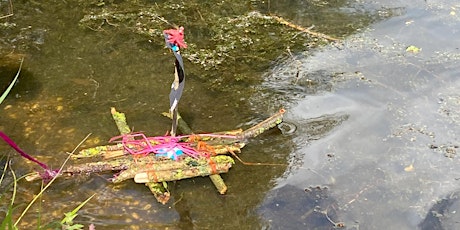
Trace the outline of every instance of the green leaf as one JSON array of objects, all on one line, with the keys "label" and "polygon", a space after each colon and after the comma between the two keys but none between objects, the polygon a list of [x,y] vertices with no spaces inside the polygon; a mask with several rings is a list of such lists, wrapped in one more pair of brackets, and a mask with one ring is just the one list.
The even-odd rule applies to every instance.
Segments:
[{"label": "green leaf", "polygon": [[74,224],[76,225],[66,226],[62,229],[67,230],[82,230],[84,226],[85,225],[79,224]]},{"label": "green leaf", "polygon": [[8,87],[3,93],[0,97],[0,104],[2,103],[13,87],[16,82],[18,78],[22,67],[23,61],[23,59],[21,59],[21,61],[19,69],[17,72],[16,76],[15,77]]},{"label": "green leaf", "polygon": [[2,221],[0,227],[0,229],[8,229],[12,230],[16,228],[13,227],[12,214],[12,205],[9,205],[8,210],[5,217]]},{"label": "green leaf", "polygon": [[64,217],[61,223],[64,224],[71,225],[73,224],[73,220],[78,214],[70,212],[64,213],[65,217]]},{"label": "green leaf", "polygon": [[64,225],[72,225],[73,221],[74,218],[78,215],[77,212],[92,198],[97,194],[94,194],[91,196],[83,202],[80,205],[70,212],[65,213],[65,217],[62,219],[61,224]]},{"label": "green leaf", "polygon": [[17,180],[16,175],[9,165],[8,162],[6,165],[5,163],[4,169],[0,182],[2,182],[7,168],[9,168],[12,174],[13,178],[13,192],[11,200],[11,202],[8,206],[8,209],[5,217],[2,221],[0,225],[0,229],[16,230],[18,229],[13,223],[12,214],[13,216],[13,207],[16,195],[17,187]]}]

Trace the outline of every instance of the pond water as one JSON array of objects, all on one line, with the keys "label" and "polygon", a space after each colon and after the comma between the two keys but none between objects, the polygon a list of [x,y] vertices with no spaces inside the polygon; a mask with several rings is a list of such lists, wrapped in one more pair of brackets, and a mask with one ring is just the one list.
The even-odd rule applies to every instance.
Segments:
[{"label": "pond water", "polygon": [[[145,186],[129,182],[113,185],[106,182],[107,175],[94,175],[55,182],[21,223],[21,229],[36,225],[39,214],[43,223],[59,219],[92,194],[97,194],[79,213],[76,222],[102,229],[328,229],[344,225],[346,229],[415,229],[458,229],[459,157],[460,96],[459,5],[453,1],[417,1],[410,3],[395,0],[382,3],[371,1],[260,1],[210,2],[191,1],[186,3],[139,1],[50,1],[46,3],[14,1],[14,16],[3,19],[0,53],[6,61],[1,60],[1,87],[9,83],[19,65],[10,60],[24,55],[24,64],[20,80],[0,107],[0,129],[12,137],[26,151],[56,168],[88,133],[93,133],[82,147],[101,145],[118,133],[109,112],[112,106],[127,114],[129,126],[151,135],[163,135],[170,127],[170,122],[160,114],[167,110],[169,87],[172,81],[173,57],[164,47],[160,31],[170,27],[162,18],[185,26],[189,49],[182,52],[186,61],[187,83],[179,110],[196,133],[246,128],[267,117],[283,106],[287,109],[285,124],[250,141],[241,154],[244,161],[279,163],[287,166],[247,166],[238,163],[223,177],[229,187],[227,195],[219,195],[207,177],[168,183],[173,199],[166,205],[158,204]],[[277,14],[298,25],[343,39],[332,43],[280,26],[261,15]],[[21,210],[40,189],[40,184],[20,181],[16,203]],[[13,169],[21,176],[37,168],[15,155],[6,145],[0,144],[2,155],[12,154]],[[12,191],[2,184],[2,212]],[[2,13],[8,12],[8,1],[1,1]]]},{"label": "pond water", "polygon": [[[300,158],[266,197],[259,211],[274,229],[282,229],[286,226],[299,229],[303,226],[312,226],[308,222],[312,209],[323,215],[323,222],[335,223],[342,222],[350,229],[417,229],[455,229],[459,228],[457,194],[459,190],[458,160],[460,95],[458,89],[460,85],[459,70],[459,19],[456,12],[457,6],[447,2],[439,3],[428,2],[412,5],[401,4],[401,14],[371,26],[361,33],[348,37],[343,46],[328,46],[312,54],[298,55],[275,67],[267,76],[263,88],[274,89],[279,93],[278,100],[291,102],[289,120],[297,125],[298,130],[293,140],[298,145],[291,155]],[[325,120],[347,115],[347,119],[322,138],[311,140],[306,134],[311,131],[305,127],[312,118]],[[324,188],[328,198],[320,198],[312,205],[299,206],[295,204],[317,194],[307,188]],[[329,88],[314,89],[317,82],[324,80],[325,76],[334,84]],[[409,52],[410,45],[420,48],[420,52]],[[435,205],[444,201],[449,204],[439,208]],[[330,221],[323,213],[330,213]]]}]

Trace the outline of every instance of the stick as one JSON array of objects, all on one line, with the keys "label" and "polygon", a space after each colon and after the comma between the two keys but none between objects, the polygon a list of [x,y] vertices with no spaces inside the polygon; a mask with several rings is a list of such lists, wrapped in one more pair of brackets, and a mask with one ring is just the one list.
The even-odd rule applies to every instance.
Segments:
[{"label": "stick", "polygon": [[[220,194],[225,194],[227,190],[227,186],[222,178],[219,174],[213,174],[215,175],[210,175],[209,177],[216,188]],[[216,154],[225,154],[232,150],[236,152],[241,152],[241,150],[240,150],[244,145],[244,143],[242,143],[237,146],[234,145],[226,147],[224,146],[221,147],[213,146],[214,150]],[[181,132],[186,134],[190,134],[193,132],[192,131],[188,124],[184,121],[179,113],[177,115],[178,127],[181,131]],[[171,114],[169,113],[162,113],[163,115],[168,117],[171,118]]]},{"label": "stick", "polygon": [[[163,204],[167,203],[169,201],[170,195],[169,191],[166,188],[163,184],[153,182],[149,182],[145,184],[150,190],[155,197],[157,201]],[[119,130],[121,135],[128,134],[131,132],[131,131],[126,121],[126,117],[124,113],[120,113],[115,110],[112,106],[111,110],[112,116]],[[119,149],[115,151],[110,151],[110,156],[108,151],[104,152],[107,154],[104,154],[104,158],[111,158],[126,155],[126,151],[124,149],[122,145],[121,146],[121,150]]]},{"label": "stick", "polygon": [[290,27],[298,30],[309,34],[314,36],[322,38],[333,41],[340,41],[340,39],[332,37],[322,33],[312,31],[299,25],[294,24],[288,21],[281,17],[274,15],[272,15],[270,16],[281,24],[286,25]]},{"label": "stick", "polygon": [[[184,134],[189,134],[193,133],[191,129],[188,125],[183,119],[179,112],[177,114],[177,128]],[[172,119],[171,113],[165,112],[163,112],[162,115],[167,117],[171,119]]]},{"label": "stick", "polygon": [[120,144],[112,145],[98,146],[81,150],[80,150],[79,154],[76,154],[72,156],[72,158],[77,159],[82,158],[86,158],[100,156],[104,156],[104,158],[108,158],[112,157],[125,155],[124,153],[125,151],[123,145],[124,144],[118,143]]},{"label": "stick", "polygon": [[114,120],[121,135],[131,133],[131,131],[128,125],[127,124],[126,117],[124,113],[117,112],[115,108],[113,106],[111,109],[111,113]]},{"label": "stick", "polygon": [[[196,166],[187,166],[172,170],[162,170],[160,171],[142,168],[135,172],[134,177],[134,181],[137,183],[160,182],[167,181],[174,181],[201,176],[207,176],[215,174],[226,173],[230,168],[234,162],[232,158],[228,156],[218,156],[216,157],[212,157],[205,164],[201,164]],[[113,180],[117,182],[126,178],[119,178],[122,177],[122,174],[121,174]],[[132,174],[130,172],[128,176],[129,178]]]},{"label": "stick", "polygon": [[227,190],[227,187],[221,176],[218,174],[213,174],[215,175],[210,175],[209,177],[220,194],[225,194]]},{"label": "stick", "polygon": [[6,15],[0,16],[0,19],[2,19],[13,16],[14,14],[13,9],[13,5],[11,0],[9,0],[9,13]]},{"label": "stick", "polygon": [[145,183],[145,184],[149,189],[154,196],[155,196],[156,200],[164,205],[165,204],[169,201],[170,197],[170,193],[162,183],[150,182]]},{"label": "stick", "polygon": [[274,127],[282,122],[283,116],[285,112],[285,110],[284,109],[280,109],[278,113],[275,114],[269,118],[246,130],[241,134],[237,135],[239,139],[243,139],[242,140],[255,137],[268,130]]}]

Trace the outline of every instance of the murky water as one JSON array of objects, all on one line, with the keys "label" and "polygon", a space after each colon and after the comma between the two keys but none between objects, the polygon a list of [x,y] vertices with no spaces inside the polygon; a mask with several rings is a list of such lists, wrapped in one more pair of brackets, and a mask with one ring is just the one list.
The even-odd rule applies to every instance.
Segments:
[{"label": "murky water", "polygon": [[[395,1],[386,4],[356,1],[304,1],[233,3],[217,3],[213,6],[191,1],[185,5],[165,1],[154,3],[148,1],[92,2],[41,2],[14,2],[15,16],[1,21],[17,25],[2,24],[1,54],[17,53],[26,55],[20,81],[0,108],[0,129],[9,134],[27,151],[54,166],[59,165],[67,155],[88,133],[93,133],[84,146],[104,145],[110,137],[118,135],[108,110],[113,106],[126,113],[130,126],[151,135],[163,135],[171,123],[159,113],[167,110],[169,87],[172,80],[172,56],[164,47],[159,33],[168,26],[149,14],[158,12],[168,20],[185,26],[190,49],[185,51],[187,78],[186,89],[181,104],[181,113],[196,132],[207,132],[243,128],[263,119],[283,106],[288,109],[287,124],[297,127],[292,135],[273,130],[251,141],[240,154],[246,161],[286,163],[287,166],[246,166],[237,163],[224,178],[229,188],[228,195],[218,195],[207,177],[171,183],[172,200],[166,205],[158,204],[145,186],[129,182],[116,185],[108,184],[102,175],[57,181],[43,197],[40,212],[35,208],[22,223],[24,227],[36,224],[38,212],[44,221],[58,220],[92,194],[97,194],[82,210],[76,221],[85,224],[95,223],[97,229],[264,229],[331,229],[334,223],[342,223],[349,229],[379,229],[383,226],[401,229],[414,229],[421,223],[435,202],[458,192],[458,148],[460,97],[458,32],[460,7],[451,1],[406,3]],[[344,37],[343,42],[324,45],[297,31],[279,32],[272,22],[264,21],[254,10],[263,14],[274,13],[300,25],[338,37]],[[17,204],[24,205],[38,192],[40,184],[21,182]],[[455,200],[450,198],[451,204],[436,211],[444,214],[444,226],[455,226]],[[19,175],[29,172],[34,167],[13,156],[13,166]],[[14,64],[2,64],[2,88],[3,74],[14,75]],[[80,20],[114,13],[118,12],[117,17],[105,16],[84,25]],[[405,50],[411,45],[422,49],[417,54]],[[3,143],[2,154],[13,153]],[[0,9],[8,11],[4,1]],[[232,28],[244,29],[232,34]]]}]

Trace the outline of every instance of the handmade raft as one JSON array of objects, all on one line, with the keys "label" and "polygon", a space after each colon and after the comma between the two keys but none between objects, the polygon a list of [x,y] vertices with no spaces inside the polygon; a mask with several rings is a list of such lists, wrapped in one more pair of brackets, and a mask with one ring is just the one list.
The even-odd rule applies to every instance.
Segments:
[{"label": "handmade raft", "polygon": [[[173,181],[202,176],[209,176],[220,194],[226,194],[227,187],[219,174],[228,172],[235,162],[230,155],[237,157],[236,153],[240,153],[248,138],[252,138],[281,123],[284,113],[284,109],[258,124],[244,131],[240,129],[238,130],[205,134],[192,134],[174,137],[170,136],[156,137],[147,137],[140,133],[133,133],[127,124],[125,115],[112,108],[111,113],[121,135],[114,138],[108,142],[118,142],[113,144],[83,149],[77,155],[72,155],[73,159],[89,158],[92,162],[67,166],[59,172],[57,176],[71,176],[84,174],[108,172],[118,172],[109,180],[113,183],[118,183],[132,178],[137,183],[144,183],[154,195],[158,202],[164,204],[169,201],[170,194],[165,183],[169,181]],[[191,133],[190,127],[179,117],[178,127],[184,133]],[[30,181],[40,179],[40,175],[37,173],[26,178]],[[163,149],[167,145],[170,149]]]}]

